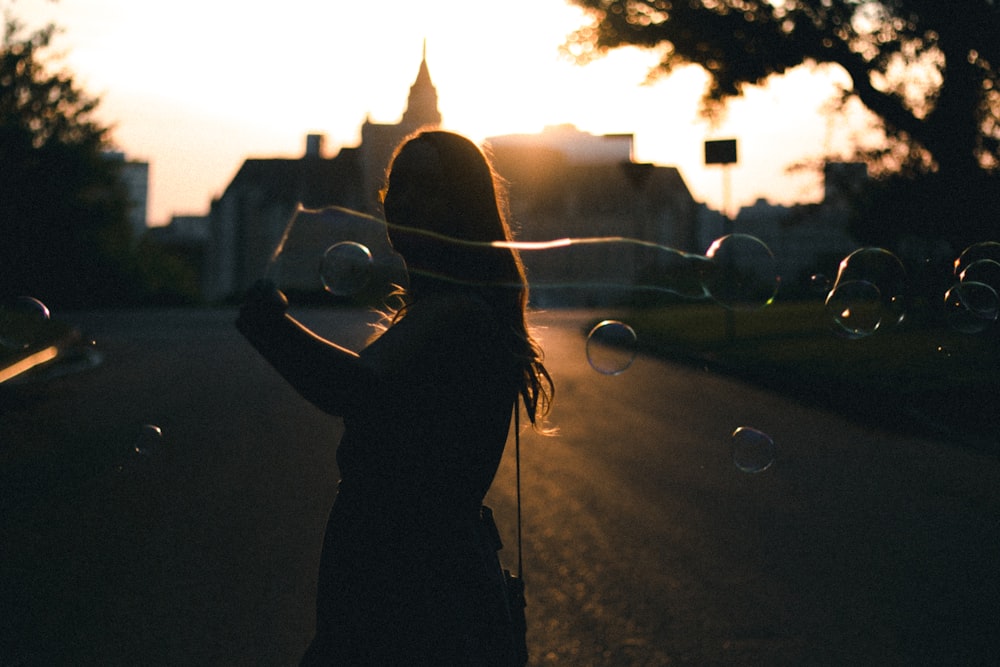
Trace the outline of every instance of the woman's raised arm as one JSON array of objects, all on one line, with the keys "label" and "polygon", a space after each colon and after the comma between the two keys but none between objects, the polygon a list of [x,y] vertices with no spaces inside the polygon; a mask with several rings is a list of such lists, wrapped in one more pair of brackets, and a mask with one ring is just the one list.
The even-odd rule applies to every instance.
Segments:
[{"label": "woman's raised arm", "polygon": [[318,336],[287,313],[287,299],[272,283],[258,282],[248,292],[236,323],[237,328],[264,358],[305,398],[324,411],[334,415],[343,415],[345,410],[364,398],[374,381],[374,374],[357,353]]}]

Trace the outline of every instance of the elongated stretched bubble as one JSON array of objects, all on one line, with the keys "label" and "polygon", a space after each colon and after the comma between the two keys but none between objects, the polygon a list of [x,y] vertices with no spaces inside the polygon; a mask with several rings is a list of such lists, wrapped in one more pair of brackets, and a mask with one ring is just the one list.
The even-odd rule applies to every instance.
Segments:
[{"label": "elongated stretched bubble", "polygon": [[[266,274],[287,296],[304,321],[315,315],[315,306],[345,305],[380,308],[402,289],[428,279],[474,286],[505,287],[496,281],[491,255],[517,250],[525,266],[534,307],[575,307],[598,308],[692,301],[712,301],[731,310],[754,310],[772,303],[779,283],[773,255],[762,241],[748,235],[730,235],[715,242],[706,254],[690,253],[652,242],[620,236],[566,238],[538,241],[506,241],[476,242],[390,224],[382,219],[337,206],[313,210],[300,207],[287,225],[271,257]],[[418,262],[408,264],[395,248],[394,243]],[[304,322],[322,334],[322,327],[314,321]],[[419,263],[419,257],[431,257],[426,266]],[[452,267],[452,273],[442,273],[442,267]],[[344,339],[336,341],[351,347]]]},{"label": "elongated stretched bubble", "polygon": [[414,275],[467,284],[501,286],[489,278],[478,279],[474,270],[455,275],[431,272],[420,266],[407,265],[389,241],[394,234],[406,235],[408,242],[437,246],[439,252],[485,254],[492,250],[517,249],[526,265],[529,284],[538,305],[598,305],[630,303],[644,295],[667,295],[693,301],[713,299],[725,307],[740,309],[757,308],[772,302],[778,285],[772,254],[760,240],[735,234],[714,244],[715,256],[686,252],[656,243],[619,236],[526,241],[473,242],[410,228],[395,227],[380,219],[338,206],[315,210],[300,208],[287,226],[267,268],[267,276],[285,292],[307,302],[322,303],[323,294],[360,303],[374,303],[406,284]]}]

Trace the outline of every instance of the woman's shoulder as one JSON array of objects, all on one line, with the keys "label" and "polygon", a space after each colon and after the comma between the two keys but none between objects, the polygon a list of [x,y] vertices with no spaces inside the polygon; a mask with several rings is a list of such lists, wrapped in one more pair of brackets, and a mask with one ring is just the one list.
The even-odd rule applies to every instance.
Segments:
[{"label": "woman's shoulder", "polygon": [[403,326],[398,332],[401,336],[405,332],[418,340],[423,340],[432,347],[453,347],[457,349],[496,347],[499,342],[497,337],[503,329],[501,325],[502,319],[497,306],[483,296],[470,291],[456,291],[422,297],[410,305],[405,316],[396,326]]},{"label": "woman's shoulder", "polygon": [[450,321],[464,321],[471,322],[494,318],[496,314],[496,308],[485,296],[473,291],[460,291],[459,290],[426,296],[411,307],[411,314],[419,313],[421,317],[440,319]]}]

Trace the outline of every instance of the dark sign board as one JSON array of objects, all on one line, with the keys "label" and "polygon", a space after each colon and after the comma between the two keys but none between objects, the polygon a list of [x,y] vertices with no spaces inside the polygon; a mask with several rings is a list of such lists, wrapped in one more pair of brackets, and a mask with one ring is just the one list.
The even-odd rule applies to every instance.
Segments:
[{"label": "dark sign board", "polygon": [[737,162],[737,143],[736,139],[728,139],[724,140],[713,140],[705,142],[705,164],[731,164]]}]

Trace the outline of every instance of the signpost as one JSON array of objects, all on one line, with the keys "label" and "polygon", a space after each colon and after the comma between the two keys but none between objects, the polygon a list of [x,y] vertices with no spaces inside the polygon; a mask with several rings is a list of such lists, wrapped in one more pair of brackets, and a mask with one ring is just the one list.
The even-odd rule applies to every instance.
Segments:
[{"label": "signpost", "polygon": [[730,215],[730,180],[729,165],[737,163],[737,139],[725,139],[723,140],[709,140],[704,142],[705,165],[712,165],[717,164],[722,165],[723,175],[723,215],[727,225],[726,229],[727,233],[731,232],[732,217]]},{"label": "signpost", "polygon": [[[731,187],[729,165],[737,163],[738,159],[736,139],[723,139],[719,140],[706,140],[704,144],[705,165],[722,165],[723,179],[723,198],[722,211],[724,222],[724,232],[727,236],[733,232],[733,218],[730,214]],[[731,308],[727,308],[725,320],[726,336],[728,341],[732,341],[735,337],[735,317]]]}]

